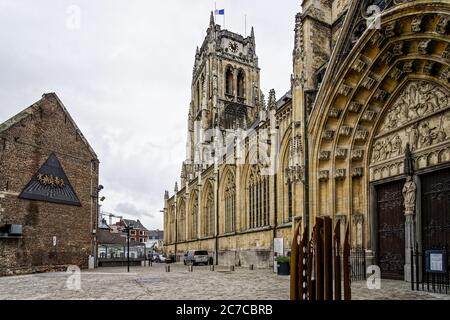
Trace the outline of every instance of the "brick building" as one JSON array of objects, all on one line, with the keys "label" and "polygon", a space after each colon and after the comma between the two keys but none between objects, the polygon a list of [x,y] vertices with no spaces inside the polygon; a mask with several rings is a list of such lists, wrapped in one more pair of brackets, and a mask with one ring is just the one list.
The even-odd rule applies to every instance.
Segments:
[{"label": "brick building", "polygon": [[43,94],[42,99],[7,121],[0,125],[0,275],[50,270],[56,266],[77,265],[83,268],[88,266],[88,257],[95,254],[95,233],[97,228],[98,204],[98,174],[99,162],[95,153],[55,93]]},{"label": "brick building", "polygon": [[114,225],[112,226],[113,232],[117,232],[122,233],[123,229],[128,227],[129,225],[132,229],[130,231],[130,239],[131,241],[135,241],[138,243],[142,243],[146,244],[148,242],[149,236],[149,230],[138,220],[122,219]]}]

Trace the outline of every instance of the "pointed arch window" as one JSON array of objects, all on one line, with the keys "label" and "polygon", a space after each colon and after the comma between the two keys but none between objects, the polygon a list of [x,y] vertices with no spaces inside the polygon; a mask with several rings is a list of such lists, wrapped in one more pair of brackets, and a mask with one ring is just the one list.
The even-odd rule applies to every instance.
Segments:
[{"label": "pointed arch window", "polygon": [[266,226],[270,224],[269,214],[270,206],[269,178],[268,176],[261,176],[259,172],[252,172],[249,179],[247,190],[248,188],[249,210],[249,222],[250,228],[256,228]]},{"label": "pointed arch window", "polygon": [[178,210],[178,218],[177,227],[178,231],[177,238],[178,242],[187,240],[186,239],[186,211],[185,202],[182,200],[180,203]]},{"label": "pointed arch window", "polygon": [[190,222],[190,231],[189,233],[190,239],[196,239],[198,235],[197,231],[198,219],[198,195],[196,191],[194,195],[191,199],[192,203],[191,202]]},{"label": "pointed arch window", "polygon": [[227,177],[226,183],[224,191],[225,213],[225,233],[233,232],[235,231],[236,205],[236,190],[235,181],[233,175],[230,173]]},{"label": "pointed arch window", "polygon": [[203,228],[202,227],[204,236],[213,236],[215,232],[215,225],[214,194],[211,186],[209,183],[208,188],[206,194],[205,205],[203,209],[204,213]]}]

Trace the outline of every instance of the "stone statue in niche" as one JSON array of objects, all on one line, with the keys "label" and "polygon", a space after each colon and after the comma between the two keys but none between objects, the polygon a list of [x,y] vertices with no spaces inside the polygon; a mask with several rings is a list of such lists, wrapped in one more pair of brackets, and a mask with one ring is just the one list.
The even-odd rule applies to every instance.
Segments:
[{"label": "stone statue in niche", "polygon": [[415,210],[416,200],[416,195],[417,187],[414,181],[412,176],[407,176],[407,179],[405,184],[403,188],[403,193],[405,210],[405,214],[408,215],[414,214]]}]

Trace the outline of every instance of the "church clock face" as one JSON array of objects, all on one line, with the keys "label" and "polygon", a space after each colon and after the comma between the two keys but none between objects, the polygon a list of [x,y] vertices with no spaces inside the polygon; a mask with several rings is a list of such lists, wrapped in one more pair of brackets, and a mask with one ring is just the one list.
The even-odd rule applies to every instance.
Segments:
[{"label": "church clock face", "polygon": [[232,51],[230,52],[236,53],[238,50],[238,44],[235,42],[230,42],[229,47],[229,49]]}]

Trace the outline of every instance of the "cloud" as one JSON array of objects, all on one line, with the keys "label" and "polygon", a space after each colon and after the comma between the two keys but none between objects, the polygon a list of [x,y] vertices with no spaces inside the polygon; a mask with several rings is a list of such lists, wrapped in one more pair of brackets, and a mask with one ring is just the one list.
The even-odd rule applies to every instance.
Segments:
[{"label": "cloud", "polygon": [[[52,0],[1,0],[0,5],[0,83],[0,123],[39,99],[44,92],[56,92],[100,158],[100,183],[106,187],[101,194],[107,197],[102,206],[105,211],[112,212],[121,208],[131,218],[141,217],[148,228],[163,228],[163,218],[159,212],[164,206],[164,189],[173,194],[174,181],[179,180],[181,165],[185,155],[188,107],[190,102],[192,73],[196,46],[201,45],[215,0],[124,1]],[[226,9],[226,28],[239,33],[245,33],[244,14],[247,14],[247,33],[251,26],[255,27],[257,52],[261,70],[261,87],[266,94],[272,88],[276,88],[278,98],[290,89],[295,16],[299,8],[298,0],[283,1],[282,5],[273,6],[273,0],[223,0],[216,3],[218,7]],[[80,8],[80,29],[69,29],[66,24],[71,15],[66,11],[72,4]],[[223,24],[222,17],[217,17],[217,23]]]},{"label": "cloud", "polygon": [[135,218],[140,218],[144,217],[151,218],[155,217],[153,215],[148,213],[147,210],[137,208],[134,204],[130,203],[119,203],[116,207],[116,212],[121,215],[125,217],[131,216]]}]

